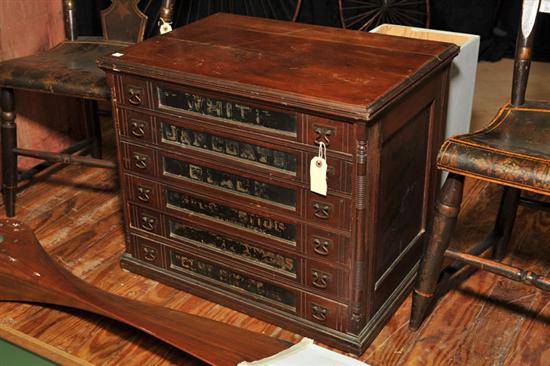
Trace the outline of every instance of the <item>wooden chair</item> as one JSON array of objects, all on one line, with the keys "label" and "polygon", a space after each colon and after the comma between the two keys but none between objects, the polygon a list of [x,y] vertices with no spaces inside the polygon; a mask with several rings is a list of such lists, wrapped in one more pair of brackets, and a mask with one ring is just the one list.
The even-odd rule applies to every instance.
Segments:
[{"label": "wooden chair", "polygon": [[[417,329],[431,308],[444,257],[518,281],[550,291],[550,279],[500,262],[510,238],[518,205],[523,203],[549,209],[549,204],[521,197],[521,190],[533,192],[545,196],[550,196],[550,102],[524,100],[530,66],[535,24],[539,11],[550,7],[550,0],[524,0],[521,20],[516,47],[511,102],[502,107],[490,125],[484,129],[475,133],[452,137],[445,141],[438,155],[437,167],[448,171],[449,175],[440,193],[420,267],[416,285],[413,295],[412,313],[410,323],[411,329]],[[455,226],[461,203],[465,176],[503,185],[503,193],[494,229],[489,237],[468,253],[448,249],[451,234]],[[493,260],[478,256],[493,244]]]},{"label": "wooden chair", "polygon": [[[103,38],[77,38],[76,25],[76,0],[63,0],[66,40],[52,49],[34,55],[5,61],[0,64],[1,133],[2,171],[2,188],[7,217],[15,216],[15,203],[18,178],[17,165],[17,156],[27,156],[51,162],[74,163],[103,167],[115,167],[114,163],[101,159],[101,137],[97,107],[97,101],[110,100],[110,90],[106,83],[104,72],[96,67],[96,59],[100,56],[116,52],[132,43],[140,42],[143,38],[147,18],[137,7],[138,0],[113,0],[110,7],[102,11],[101,16]],[[92,136],[60,153],[55,153],[18,148],[16,134],[14,89],[22,89],[38,92],[71,96],[85,99],[88,128]],[[160,12],[161,24],[171,24],[174,0],[163,0]],[[74,156],[70,154],[89,147],[92,157]]]}]

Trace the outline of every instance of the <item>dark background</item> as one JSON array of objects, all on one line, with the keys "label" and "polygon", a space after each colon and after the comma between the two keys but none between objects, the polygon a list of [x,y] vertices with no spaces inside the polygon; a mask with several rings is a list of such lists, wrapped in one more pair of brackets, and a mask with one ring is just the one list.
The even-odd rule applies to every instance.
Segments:
[{"label": "dark background", "polygon": [[[431,28],[437,29],[481,35],[480,60],[496,61],[503,57],[513,57],[515,37],[521,9],[521,1],[517,0],[431,0]],[[301,22],[336,27],[341,27],[337,0],[303,0],[301,10],[297,21]],[[111,0],[78,0],[77,5],[77,14],[79,35],[101,35],[101,29],[98,11],[109,6]],[[550,61],[550,14],[542,14],[537,25],[537,35],[534,50],[534,60]],[[160,4],[160,0],[153,0],[146,13],[151,20],[146,31],[146,38],[155,35],[157,28],[158,11]],[[186,16],[189,0],[176,0],[174,23],[174,28],[186,24]],[[140,4],[148,2],[142,0]]]}]

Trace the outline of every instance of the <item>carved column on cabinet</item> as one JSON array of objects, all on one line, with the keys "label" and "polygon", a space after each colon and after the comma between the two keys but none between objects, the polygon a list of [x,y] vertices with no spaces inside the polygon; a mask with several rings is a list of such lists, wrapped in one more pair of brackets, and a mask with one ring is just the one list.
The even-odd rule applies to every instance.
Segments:
[{"label": "carved column on cabinet", "polygon": [[356,243],[353,257],[355,262],[352,267],[355,271],[351,274],[353,283],[352,287],[353,291],[350,306],[350,312],[351,316],[350,323],[350,329],[352,333],[359,333],[366,323],[366,317],[364,299],[366,291],[365,271],[366,255],[365,243],[366,217],[366,202],[367,180],[367,145],[365,136],[360,136],[357,145],[356,157],[357,155],[355,170],[357,171],[355,184],[356,194],[356,202],[355,206],[356,214]]}]

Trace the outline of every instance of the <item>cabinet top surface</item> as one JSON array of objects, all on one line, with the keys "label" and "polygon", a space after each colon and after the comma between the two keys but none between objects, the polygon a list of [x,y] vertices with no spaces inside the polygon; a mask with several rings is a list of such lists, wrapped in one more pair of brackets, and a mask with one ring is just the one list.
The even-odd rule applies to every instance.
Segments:
[{"label": "cabinet top surface", "polygon": [[439,65],[446,62],[457,54],[459,48],[450,44],[310,25],[225,14],[220,13],[124,49],[118,57],[111,55],[101,57],[98,61],[99,66],[104,69],[140,75],[201,88],[225,92],[264,101],[332,114],[367,121],[371,115]]}]

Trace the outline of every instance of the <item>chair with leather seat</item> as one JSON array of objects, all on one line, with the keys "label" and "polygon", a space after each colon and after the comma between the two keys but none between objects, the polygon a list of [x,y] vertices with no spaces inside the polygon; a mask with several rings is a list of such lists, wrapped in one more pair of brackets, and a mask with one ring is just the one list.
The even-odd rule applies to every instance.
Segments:
[{"label": "chair with leather seat", "polygon": [[[550,101],[526,101],[525,96],[530,65],[536,20],[540,12],[550,6],[549,0],[524,0],[516,48],[511,101],[501,108],[490,125],[479,132],[448,138],[441,147],[437,162],[438,168],[450,172],[439,195],[419,271],[413,299],[410,328],[417,329],[432,307],[444,258],[481,269],[546,290],[550,290],[550,279],[500,262],[510,239],[518,204],[526,204],[548,210],[549,206],[544,197],[550,195]],[[449,248],[449,242],[459,214],[465,176],[502,185],[503,192],[493,232],[471,252],[462,252]],[[529,191],[539,195],[540,200],[522,197],[522,191]],[[493,259],[480,255],[492,248]]]},{"label": "chair with leather seat", "polygon": [[[2,189],[7,216],[15,216],[15,203],[18,178],[17,163],[18,156],[26,156],[52,162],[75,163],[103,167],[115,167],[114,163],[101,160],[101,137],[97,107],[97,101],[110,101],[110,90],[106,83],[105,73],[96,66],[96,60],[99,56],[120,51],[124,47],[143,40],[147,18],[137,7],[138,0],[113,0],[111,6],[101,12],[101,18],[103,37],[76,38],[76,0],[63,0],[66,40],[50,50],[29,56],[0,62],[0,82],[2,149]],[[61,153],[56,153],[17,148],[17,140],[14,89],[21,89],[35,92],[65,95],[85,99],[88,128],[92,136]],[[170,24],[173,11],[173,0],[163,0],[160,11],[160,18],[163,24]],[[92,157],[72,156],[72,152],[88,147]]]}]

